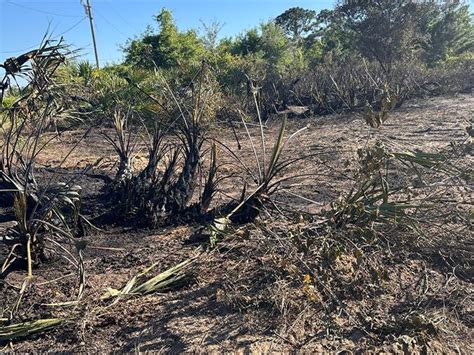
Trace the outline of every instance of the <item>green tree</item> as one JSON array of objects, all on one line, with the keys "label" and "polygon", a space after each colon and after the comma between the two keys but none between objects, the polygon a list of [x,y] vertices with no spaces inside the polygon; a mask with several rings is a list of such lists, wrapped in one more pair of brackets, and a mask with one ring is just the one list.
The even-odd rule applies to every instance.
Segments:
[{"label": "green tree", "polygon": [[431,64],[442,62],[447,60],[453,57],[457,57],[465,53],[474,51],[474,26],[468,5],[461,6],[457,4],[453,4],[444,8],[439,8],[434,13],[433,19],[429,24],[428,28],[430,35],[430,40],[426,47],[426,60]]},{"label": "green tree", "polygon": [[357,50],[366,58],[377,60],[386,72],[390,72],[392,65],[395,61],[412,59],[420,54],[422,46],[427,40],[427,34],[423,30],[423,24],[429,9],[434,5],[408,0],[360,0],[358,1],[346,1],[339,3],[335,10],[340,22],[344,27],[349,36],[353,36]]},{"label": "green tree", "polygon": [[316,23],[317,18],[316,11],[312,10],[304,9],[300,7],[294,7],[287,10],[280,15],[275,18],[275,23],[283,29],[288,36],[298,44],[300,43],[303,36],[311,31],[314,27]]},{"label": "green tree", "polygon": [[239,35],[233,43],[230,50],[233,55],[245,55],[254,54],[261,50],[261,38],[259,32],[257,28],[252,28],[244,33]]},{"label": "green tree", "polygon": [[159,33],[154,33],[152,29],[148,28],[143,35],[138,38],[129,41],[124,48],[126,56],[125,63],[147,68],[152,68],[156,66],[167,69],[195,62],[203,56],[205,51],[203,43],[194,30],[190,30],[185,32],[180,32],[177,27],[170,11],[166,9],[163,9],[155,18],[159,26]]},{"label": "green tree", "polygon": [[274,66],[278,68],[282,68],[291,64],[292,59],[288,41],[280,27],[270,22],[271,23],[262,24],[261,28],[260,47],[264,57],[270,66]]},{"label": "green tree", "polygon": [[332,61],[335,57],[342,59],[354,52],[354,32],[345,25],[345,18],[339,15],[333,10],[323,10],[318,14],[317,25],[311,34],[306,37],[304,41],[305,53],[309,62],[316,64],[324,60]]}]

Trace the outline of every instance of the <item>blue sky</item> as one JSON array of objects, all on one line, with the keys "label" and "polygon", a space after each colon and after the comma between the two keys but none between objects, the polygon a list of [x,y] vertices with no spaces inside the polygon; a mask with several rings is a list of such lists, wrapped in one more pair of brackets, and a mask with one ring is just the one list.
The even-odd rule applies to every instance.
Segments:
[{"label": "blue sky", "polygon": [[[101,65],[108,63],[120,61],[122,54],[119,48],[127,39],[143,32],[148,24],[153,24],[152,16],[165,7],[171,10],[180,29],[197,28],[201,26],[201,20],[208,23],[216,20],[225,25],[219,35],[224,36],[234,35],[278,15],[290,7],[298,6],[310,9],[320,10],[324,8],[332,8],[335,0],[188,0],[90,0],[93,10]],[[54,37],[63,35],[67,42],[77,48],[81,48],[85,58],[94,61],[89,24],[80,0],[0,0],[0,61],[32,49],[38,44],[49,25]]]}]

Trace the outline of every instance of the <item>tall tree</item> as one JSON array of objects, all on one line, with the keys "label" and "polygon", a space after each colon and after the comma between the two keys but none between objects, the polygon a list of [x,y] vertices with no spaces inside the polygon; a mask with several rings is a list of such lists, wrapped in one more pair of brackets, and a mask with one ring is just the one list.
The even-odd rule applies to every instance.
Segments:
[{"label": "tall tree", "polygon": [[333,10],[322,10],[318,15],[317,23],[318,25],[316,29],[307,37],[305,41],[308,47],[316,48],[321,47],[321,55],[324,57],[330,53],[330,57],[336,57],[340,58],[351,54],[354,50],[355,32],[349,29],[345,22],[346,18],[343,16],[339,16],[337,12]]},{"label": "tall tree", "polygon": [[421,21],[426,17],[427,10],[433,5],[409,0],[360,0],[358,1],[341,1],[336,8],[337,14],[342,18],[348,32],[353,32],[357,49],[366,57],[377,60],[386,72],[390,72],[393,62],[399,60],[407,60],[420,54],[422,45],[428,40],[427,34],[422,31]]},{"label": "tall tree", "polygon": [[294,7],[287,10],[280,15],[275,18],[275,23],[283,29],[288,36],[299,44],[303,36],[308,33],[314,28],[317,17],[316,11],[312,10],[304,9],[300,7]]},{"label": "tall tree", "polygon": [[147,68],[151,68],[155,65],[162,68],[170,68],[198,60],[204,52],[204,46],[195,31],[191,30],[184,32],[180,32],[177,27],[170,11],[166,9],[163,9],[155,18],[159,27],[159,32],[156,33],[150,28],[139,38],[129,41],[126,45],[124,49],[126,56],[126,63],[135,65]]},{"label": "tall tree", "polygon": [[461,5],[453,3],[446,7],[442,8],[438,8],[433,17],[433,21],[429,23],[430,40],[426,47],[426,58],[429,64],[433,64],[444,61],[452,57],[456,57],[468,52],[474,52],[474,26],[473,19],[469,11],[469,5]]}]

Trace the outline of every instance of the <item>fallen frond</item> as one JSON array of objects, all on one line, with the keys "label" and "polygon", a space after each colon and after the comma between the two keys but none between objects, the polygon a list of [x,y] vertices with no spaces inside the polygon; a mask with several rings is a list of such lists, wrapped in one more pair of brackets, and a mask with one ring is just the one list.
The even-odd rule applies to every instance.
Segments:
[{"label": "fallen frond", "polygon": [[142,272],[130,279],[122,289],[118,290],[109,287],[101,299],[106,300],[111,298],[118,297],[114,303],[117,302],[119,297],[138,295],[144,295],[156,292],[167,290],[175,286],[188,276],[184,271],[186,267],[190,265],[196,258],[190,258],[141,283],[138,282],[157,265],[156,263],[147,268]]},{"label": "fallen frond", "polygon": [[43,332],[51,329],[60,325],[64,322],[64,319],[58,318],[52,318],[48,319],[42,319],[20,323],[13,324],[6,326],[0,326],[0,341],[9,341],[14,339],[27,337],[31,335]]}]

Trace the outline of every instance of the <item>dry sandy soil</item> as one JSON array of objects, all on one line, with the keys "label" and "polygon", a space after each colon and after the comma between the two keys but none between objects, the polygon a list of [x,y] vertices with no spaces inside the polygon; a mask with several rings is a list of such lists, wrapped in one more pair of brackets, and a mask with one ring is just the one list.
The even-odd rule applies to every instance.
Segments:
[{"label": "dry sandy soil", "polygon": [[[61,260],[41,265],[34,272],[34,279],[24,295],[17,317],[24,320],[34,318],[63,317],[67,320],[59,328],[6,345],[4,349],[18,352],[47,351],[99,352],[106,351],[217,351],[257,352],[284,351],[332,352],[362,352],[367,351],[473,353],[472,333],[474,318],[472,282],[474,278],[472,260],[474,241],[470,230],[453,227],[462,237],[459,242],[470,257],[456,270],[457,265],[440,265],[407,253],[383,265],[389,273],[386,287],[376,291],[367,299],[347,301],[345,306],[370,310],[374,325],[378,316],[393,320],[415,312],[414,304],[427,303],[425,309],[438,329],[434,332],[424,331],[422,338],[404,327],[382,334],[381,329],[368,332],[352,327],[344,316],[336,317],[335,324],[325,324],[318,314],[308,309],[290,316],[278,312],[269,300],[255,301],[251,290],[277,284],[264,282],[273,264],[263,255],[249,256],[251,250],[262,242],[260,228],[278,228],[280,219],[269,217],[249,226],[242,227],[227,241],[222,241],[217,248],[205,251],[192,266],[192,281],[177,289],[164,293],[124,299],[113,305],[99,300],[107,287],[120,288],[132,277],[155,262],[157,271],[162,271],[207,248],[189,241],[197,225],[183,225],[151,230],[108,226],[85,237],[89,244],[85,252],[87,287],[80,305],[68,307],[51,306],[51,304],[73,300],[77,291],[77,273]],[[460,143],[467,139],[466,129],[474,114],[474,97],[469,95],[412,101],[395,111],[380,129],[369,129],[359,114],[351,114],[295,119],[289,123],[288,132],[310,125],[288,145],[285,156],[293,157],[305,154],[312,156],[292,166],[290,173],[306,175],[286,183],[285,188],[274,197],[283,214],[286,209],[314,213],[328,206],[341,192],[349,189],[357,149],[379,138],[392,150],[419,149],[430,152],[445,148],[453,142]],[[65,177],[74,169],[95,165],[89,176],[82,178],[85,210],[92,214],[100,212],[100,205],[94,207],[94,202],[104,182],[92,175],[97,172],[111,172],[114,167],[114,154],[99,132],[93,132],[81,142],[82,132],[63,132],[60,140],[55,140],[42,157],[44,176]],[[24,271],[14,270],[0,279],[0,318],[8,317],[6,310],[10,308],[25,277]],[[242,128],[236,129],[243,147],[241,151],[229,127],[220,127],[214,135],[250,165],[253,159]],[[217,202],[237,193],[241,187],[240,181],[229,179],[224,182]],[[472,189],[464,188],[456,197],[464,208],[472,208]],[[0,221],[0,237],[6,233],[10,211],[4,208]],[[272,120],[265,131],[270,136],[277,135],[279,123]],[[410,297],[418,291],[421,276],[426,279],[419,302]],[[57,168],[63,157],[78,142],[77,147],[61,169]],[[473,158],[470,152],[464,157],[463,164],[472,166]],[[222,161],[230,162],[232,158],[221,148]],[[7,252],[0,240],[0,262]],[[222,173],[233,172],[234,167],[227,165],[222,168]],[[304,292],[295,293],[287,298],[305,297]],[[145,160],[140,152],[136,160],[137,166]],[[257,138],[258,130],[251,128],[252,134]],[[249,275],[257,270],[262,276]],[[243,289],[237,301],[235,295]]]}]

